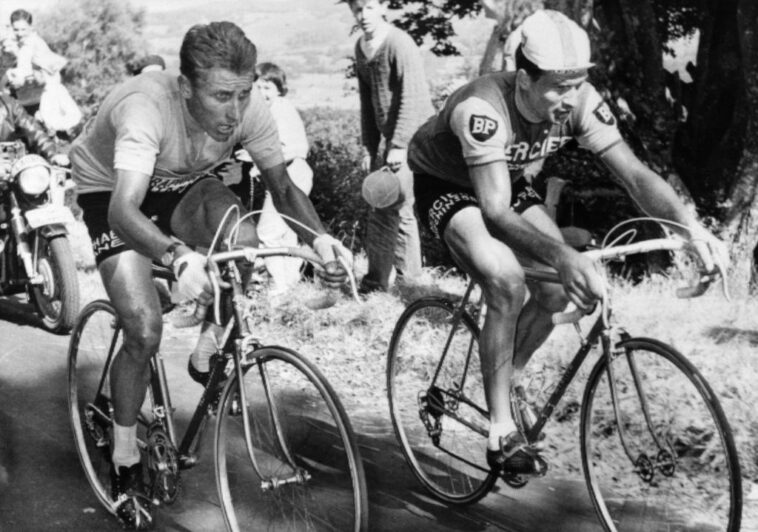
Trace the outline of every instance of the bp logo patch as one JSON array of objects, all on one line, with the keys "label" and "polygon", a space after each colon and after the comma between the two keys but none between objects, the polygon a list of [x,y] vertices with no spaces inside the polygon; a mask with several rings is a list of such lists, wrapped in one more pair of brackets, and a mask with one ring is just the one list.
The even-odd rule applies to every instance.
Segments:
[{"label": "bp logo patch", "polygon": [[606,102],[602,102],[595,108],[594,113],[595,117],[601,122],[607,125],[615,125],[615,119],[609,107]]},{"label": "bp logo patch", "polygon": [[489,117],[482,115],[471,115],[469,125],[470,133],[474,139],[481,142],[489,139],[497,132],[498,126],[497,121]]}]

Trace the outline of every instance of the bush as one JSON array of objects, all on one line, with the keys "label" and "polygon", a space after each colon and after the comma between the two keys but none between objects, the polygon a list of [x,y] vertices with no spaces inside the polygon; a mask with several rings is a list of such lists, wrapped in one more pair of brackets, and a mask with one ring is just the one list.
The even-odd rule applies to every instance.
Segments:
[{"label": "bush", "polygon": [[363,175],[360,168],[360,163],[362,155],[359,114],[355,111],[350,111],[328,108],[312,108],[303,111],[302,115],[311,147],[308,157],[308,162],[314,172],[313,188],[310,196],[321,218],[327,226],[328,231],[339,239],[355,253],[364,247],[366,216],[369,208],[360,195],[360,191]]},{"label": "bush", "polygon": [[144,10],[136,10],[128,1],[112,0],[64,0],[56,4],[55,8],[39,16],[38,31],[54,51],[66,57],[69,61],[62,73],[62,80],[87,117],[94,114],[107,93],[126,77],[126,64],[146,49],[146,43],[142,35],[144,24]]}]

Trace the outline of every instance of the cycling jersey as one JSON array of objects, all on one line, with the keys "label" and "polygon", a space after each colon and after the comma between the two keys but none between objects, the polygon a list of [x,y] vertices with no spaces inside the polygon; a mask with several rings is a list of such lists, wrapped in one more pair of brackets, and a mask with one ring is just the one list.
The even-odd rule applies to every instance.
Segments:
[{"label": "cycling jersey", "polygon": [[249,103],[238,127],[226,141],[220,142],[207,135],[188,112],[185,99],[180,92],[177,76],[164,72],[150,72],[130,79],[112,91],[105,99],[97,114],[73,144],[70,154],[73,169],[72,176],[78,185],[80,194],[113,191],[116,179],[115,170],[135,171],[151,176],[148,193],[183,192],[193,183],[210,172],[221,161],[230,157],[234,146],[239,143],[249,152],[259,169],[267,169],[284,162],[275,122],[262,95],[255,89],[251,94]]},{"label": "cycling jersey", "polygon": [[497,161],[507,161],[512,182],[522,176],[524,168],[530,163],[546,157],[575,137],[583,147],[599,154],[622,140],[615,119],[607,105],[590,83],[586,82],[579,87],[578,103],[571,112],[567,120],[558,124],[547,122],[533,123],[525,119],[517,109],[515,100],[516,72],[500,72],[481,77],[455,91],[438,114],[427,121],[415,134],[408,149],[408,164],[415,173],[430,175],[468,188],[472,186],[467,168]]}]

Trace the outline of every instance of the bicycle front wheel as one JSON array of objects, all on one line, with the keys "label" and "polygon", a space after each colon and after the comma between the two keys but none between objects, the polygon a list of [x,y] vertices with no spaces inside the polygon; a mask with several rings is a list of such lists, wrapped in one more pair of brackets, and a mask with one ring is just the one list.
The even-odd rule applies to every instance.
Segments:
[{"label": "bicycle front wheel", "polygon": [[396,325],[390,342],[387,373],[387,386],[393,427],[407,461],[417,479],[437,498],[453,504],[471,504],[481,499],[490,491],[497,478],[486,464],[486,436],[489,425],[478,353],[478,327],[469,314],[464,313],[460,320],[454,320],[454,307],[449,301],[437,298],[425,298],[414,302],[403,312]]},{"label": "bicycle front wheel", "polygon": [[243,386],[250,423],[250,448],[248,448],[240,402],[240,382],[234,377],[227,383],[220,400],[215,439],[216,475],[224,517],[229,530],[324,531],[366,530],[368,526],[368,499],[364,472],[356,440],[347,415],[335,392],[316,367],[296,352],[280,347],[265,347],[254,351],[254,363],[246,369]]},{"label": "bicycle front wheel", "polygon": [[76,448],[87,479],[101,504],[112,513],[116,513],[110,494],[110,445],[112,422],[112,406],[109,374],[111,365],[121,345],[123,336],[112,305],[103,299],[89,304],[81,311],[71,335],[68,354],[68,394],[69,412]]},{"label": "bicycle front wheel", "polygon": [[[581,417],[581,449],[585,476],[595,508],[606,530],[613,531],[673,530],[699,532],[718,531],[737,532],[740,526],[742,499],[740,469],[732,434],[716,396],[696,368],[677,351],[663,343],[648,339],[628,339],[620,342],[609,357],[603,355],[592,371],[584,395]],[[610,382],[614,383],[615,399],[611,394]]]}]

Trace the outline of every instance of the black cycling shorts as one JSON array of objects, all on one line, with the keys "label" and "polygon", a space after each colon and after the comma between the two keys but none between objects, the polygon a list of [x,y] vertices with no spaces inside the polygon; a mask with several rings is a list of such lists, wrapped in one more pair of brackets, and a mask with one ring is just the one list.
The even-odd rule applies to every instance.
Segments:
[{"label": "black cycling shorts", "polygon": [[[103,260],[129,249],[123,241],[113,232],[108,223],[108,211],[111,192],[96,192],[79,195],[77,201],[83,212],[82,216],[92,242],[96,265],[100,265]],[[178,192],[148,192],[140,208],[141,212],[153,221],[159,229],[167,235],[172,235],[170,224],[171,217],[176,207],[185,194],[197,183],[203,179],[216,177],[210,174],[196,180],[189,186]]]},{"label": "black cycling shorts", "polygon": [[[445,229],[451,218],[458,212],[468,206],[478,206],[478,201],[473,190],[438,178],[427,174],[414,173],[414,189],[416,208],[421,223],[441,240]],[[523,177],[512,184],[512,194],[511,209],[518,213],[522,213],[531,206],[544,204],[544,200]]]}]

